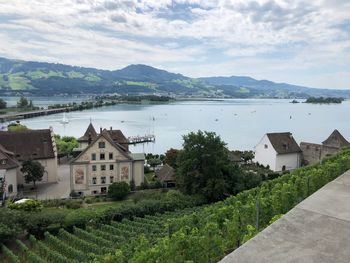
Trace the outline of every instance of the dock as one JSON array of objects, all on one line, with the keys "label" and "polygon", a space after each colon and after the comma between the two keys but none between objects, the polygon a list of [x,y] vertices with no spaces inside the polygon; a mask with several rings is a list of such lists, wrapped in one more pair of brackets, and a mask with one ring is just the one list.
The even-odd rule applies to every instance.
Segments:
[{"label": "dock", "polygon": [[58,108],[56,109],[47,109],[31,111],[26,112],[10,113],[2,115],[0,115],[0,121],[1,123],[30,118],[48,115],[60,113],[64,112],[68,109],[66,108]]},{"label": "dock", "polygon": [[126,138],[128,139],[128,144],[135,144],[142,143],[155,142],[155,135],[146,135],[142,136],[134,136]]}]

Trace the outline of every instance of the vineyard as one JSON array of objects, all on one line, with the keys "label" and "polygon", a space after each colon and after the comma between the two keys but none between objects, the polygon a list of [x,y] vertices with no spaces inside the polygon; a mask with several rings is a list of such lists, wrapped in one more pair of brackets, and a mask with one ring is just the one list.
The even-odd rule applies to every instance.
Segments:
[{"label": "vineyard", "polygon": [[102,224],[97,227],[87,226],[86,229],[76,228],[68,232],[62,228],[56,236],[46,232],[44,240],[39,240],[32,236],[25,243],[17,240],[15,248],[11,250],[3,245],[2,249],[6,262],[102,262],[131,262],[135,263],[154,262],[215,262],[241,245],[308,196],[349,169],[350,169],[350,148],[328,159],[321,164],[302,168],[265,183],[258,187],[228,198],[223,201],[210,205],[161,214],[149,215],[142,218],[135,217],[131,220],[113,221],[109,224]]}]

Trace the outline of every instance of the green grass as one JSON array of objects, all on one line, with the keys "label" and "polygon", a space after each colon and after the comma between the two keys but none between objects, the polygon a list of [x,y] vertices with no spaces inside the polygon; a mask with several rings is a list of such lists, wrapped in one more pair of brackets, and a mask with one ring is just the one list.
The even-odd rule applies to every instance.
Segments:
[{"label": "green grass", "polygon": [[24,77],[22,72],[17,73],[7,76],[9,77],[9,85],[12,90],[18,90],[29,89],[33,89],[33,85],[32,87],[29,83],[31,82],[26,78]]},{"label": "green grass", "polygon": [[74,71],[71,71],[66,73],[69,78],[84,78],[84,75],[82,73]]},{"label": "green grass", "polygon": [[135,86],[150,87],[154,87],[155,85],[155,84],[147,82],[130,81],[129,81],[124,82],[128,85]]},{"label": "green grass", "polygon": [[101,78],[97,76],[90,73],[87,75],[86,75],[84,79],[88,81],[101,81]]},{"label": "green grass", "polygon": [[51,70],[47,73],[40,70],[35,70],[37,71],[30,71],[26,73],[26,76],[34,80],[43,78],[56,77],[64,77],[63,73],[58,71],[53,71]]},{"label": "green grass", "polygon": [[242,87],[239,89],[239,93],[250,93],[250,90],[246,88]]}]

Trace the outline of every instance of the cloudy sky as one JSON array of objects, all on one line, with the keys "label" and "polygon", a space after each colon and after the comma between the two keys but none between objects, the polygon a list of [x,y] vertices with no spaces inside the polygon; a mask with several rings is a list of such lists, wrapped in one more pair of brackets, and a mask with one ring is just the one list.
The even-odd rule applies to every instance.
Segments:
[{"label": "cloudy sky", "polygon": [[130,64],[146,64],[193,77],[220,75],[245,75],[257,78],[314,87],[350,89],[350,0],[314,0],[310,1],[272,0],[142,0],[0,0],[0,56],[19,59],[53,62],[106,69],[118,69]]}]

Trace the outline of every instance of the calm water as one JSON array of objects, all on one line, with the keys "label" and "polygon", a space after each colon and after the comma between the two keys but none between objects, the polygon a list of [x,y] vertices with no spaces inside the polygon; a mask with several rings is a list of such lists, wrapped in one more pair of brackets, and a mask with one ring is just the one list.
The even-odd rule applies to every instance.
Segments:
[{"label": "calm water", "polygon": [[[65,115],[71,121],[66,125],[59,124],[63,116],[59,114],[25,120],[21,122],[33,129],[53,127],[55,133],[79,137],[83,135],[91,119],[97,131],[100,127],[108,128],[111,126],[116,129],[121,129],[126,136],[144,135],[150,133],[154,133],[156,137],[156,143],[152,143],[136,146],[130,149],[135,152],[143,152],[163,153],[170,148],[180,148],[182,144],[182,135],[199,130],[214,131],[227,143],[230,149],[252,149],[266,132],[281,132],[288,131],[292,132],[297,142],[304,141],[319,143],[326,139],[336,127],[346,138],[350,139],[350,101],[346,101],[339,105],[331,105],[291,104],[288,100],[266,99],[233,99],[218,101],[190,101],[156,105],[119,105],[78,112],[72,112]],[[56,102],[55,98],[41,98],[41,106],[43,101],[49,104]],[[34,104],[38,104],[34,98]]]}]

